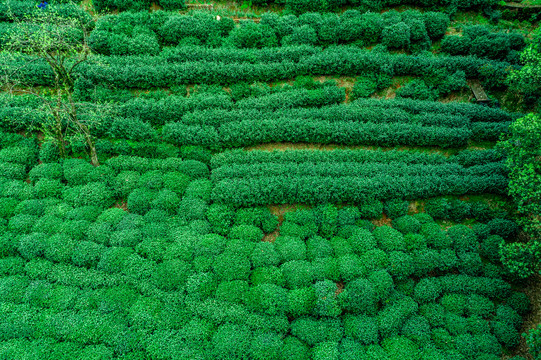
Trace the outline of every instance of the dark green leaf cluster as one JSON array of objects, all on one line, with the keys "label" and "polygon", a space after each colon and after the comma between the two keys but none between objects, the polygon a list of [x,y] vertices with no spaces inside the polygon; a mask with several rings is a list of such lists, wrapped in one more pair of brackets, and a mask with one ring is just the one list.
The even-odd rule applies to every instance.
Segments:
[{"label": "dark green leaf cluster", "polygon": [[516,63],[520,60],[519,54],[526,45],[525,38],[519,32],[495,32],[489,27],[481,25],[466,26],[463,30],[463,36],[453,35],[445,36],[442,41],[442,51],[452,55],[473,55],[482,58],[494,59],[507,61],[511,63]]}]

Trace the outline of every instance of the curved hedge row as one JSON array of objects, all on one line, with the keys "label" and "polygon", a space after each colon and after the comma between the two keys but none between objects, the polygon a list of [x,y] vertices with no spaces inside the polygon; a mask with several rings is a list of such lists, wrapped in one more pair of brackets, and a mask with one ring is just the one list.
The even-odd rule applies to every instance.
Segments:
[{"label": "curved hedge row", "polygon": [[[443,13],[435,12],[422,13],[417,11],[374,13],[361,13],[355,10],[348,10],[341,15],[331,14],[308,13],[297,17],[293,15],[281,16],[269,13],[263,14],[260,23],[248,21],[236,26],[231,18],[225,17],[218,20],[210,14],[178,15],[160,12],[154,13],[134,13],[130,12],[105,16],[98,19],[96,26],[89,39],[90,46],[95,52],[105,55],[121,55],[156,54],[161,46],[172,46],[192,44],[214,47],[262,48],[297,45],[326,45],[355,43],[359,47],[381,42],[391,47],[402,47],[417,51],[428,48],[433,40],[443,36],[449,23],[449,17]],[[193,56],[172,48],[165,48],[169,58],[180,59]],[[401,39],[407,33],[403,43],[397,43],[397,39]]]},{"label": "curved hedge row", "polygon": [[163,129],[163,137],[167,141],[180,146],[185,145],[200,145],[215,148],[224,148],[241,147],[272,142],[295,142],[350,145],[367,145],[391,147],[400,145],[419,146],[460,147],[465,146],[472,137],[472,131],[466,128],[453,128],[403,123],[380,124],[376,123],[359,123],[339,121],[324,121],[289,118],[284,118],[275,120],[243,121],[224,124],[218,128],[210,126],[192,126],[179,123],[170,123],[165,125]]},{"label": "curved hedge row", "polygon": [[439,177],[452,175],[463,176],[491,174],[498,175],[507,175],[507,170],[503,162],[487,164],[465,168],[455,163],[449,163],[441,165],[411,164],[397,162],[388,164],[380,163],[358,163],[346,162],[336,163],[332,162],[304,163],[274,163],[270,162],[257,164],[234,164],[220,167],[212,171],[211,179],[216,182],[226,179],[235,179],[269,177],[279,176],[284,177],[312,176],[335,177],[345,176],[350,177],[375,177],[381,174],[397,177],[406,176],[424,176],[433,175]]},{"label": "curved hedge row", "polygon": [[291,163],[338,163],[342,162],[371,163],[395,163],[437,165],[456,162],[464,166],[482,165],[488,162],[497,162],[502,160],[502,155],[493,150],[467,150],[460,152],[455,156],[447,157],[441,154],[421,152],[393,150],[365,150],[335,149],[331,151],[298,150],[292,151],[246,151],[238,149],[215,154],[210,161],[211,169],[216,169],[222,166],[233,165],[258,165],[268,163],[286,164]]},{"label": "curved hedge row", "polygon": [[419,199],[445,195],[456,195],[489,193],[504,194],[506,190],[508,180],[505,176],[497,175],[471,176],[406,176],[398,178],[382,174],[379,178],[345,177],[302,176],[290,178],[285,176],[233,179],[225,179],[220,181],[213,187],[212,200],[218,203],[239,206],[248,206],[270,204],[294,204],[347,203],[360,204],[372,198],[381,199],[401,198],[406,199]]},{"label": "curved hedge row", "polygon": [[[198,62],[168,63],[161,57],[140,56],[102,57],[98,64],[87,64],[79,69],[79,74],[95,85],[104,85],[119,88],[139,88],[143,89],[197,83],[230,85],[234,83],[262,81],[267,82],[290,79],[300,75],[309,75],[313,76],[328,75],[350,76],[372,72],[377,72],[384,66],[392,70],[395,75],[428,75],[434,69],[443,67],[451,72],[464,71],[467,77],[480,77],[484,80],[498,83],[512,67],[506,63],[484,60],[473,57],[456,57],[410,56],[402,54],[391,54],[372,52],[352,47],[339,46],[328,48],[310,56],[302,57],[298,63],[287,61],[272,63],[223,63],[217,54],[212,54],[212,60]],[[50,85],[52,80],[51,71],[45,62],[36,61],[22,70],[19,75],[22,81],[30,85]],[[19,67],[25,60],[6,61],[6,69]],[[237,52],[235,48],[230,52]]]},{"label": "curved hedge row", "polygon": [[515,32],[493,32],[490,27],[478,25],[468,26],[463,29],[463,36],[453,35],[443,37],[441,50],[446,53],[452,55],[469,55],[507,61],[511,63],[517,63],[521,60],[519,54],[525,46],[525,39],[522,34]]}]

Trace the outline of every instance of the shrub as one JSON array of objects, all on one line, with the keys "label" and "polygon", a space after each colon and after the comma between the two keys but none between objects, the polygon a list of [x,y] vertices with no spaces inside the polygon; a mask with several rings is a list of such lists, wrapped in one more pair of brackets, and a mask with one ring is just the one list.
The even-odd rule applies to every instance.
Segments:
[{"label": "shrub", "polygon": [[284,340],[284,344],[282,350],[282,357],[285,359],[293,359],[306,360],[310,359],[309,352],[309,348],[302,342],[294,336],[287,336]]},{"label": "shrub", "polygon": [[427,240],[423,235],[417,234],[409,233],[404,236],[404,240],[406,248],[408,251],[417,250],[426,250],[427,246]]},{"label": "shrub", "polygon": [[404,238],[402,234],[398,231],[388,226],[382,226],[375,229],[373,233],[374,237],[378,243],[381,249],[387,252],[405,250]]},{"label": "shrub", "polygon": [[367,203],[363,203],[359,206],[359,210],[362,218],[371,219],[380,218],[383,212],[384,206],[382,202],[375,200],[372,201]]},{"label": "shrub", "polygon": [[[112,274],[120,272],[123,268],[129,257],[133,252],[133,250],[129,248],[119,247],[111,247],[104,251],[97,265],[97,269],[103,271],[107,273]],[[77,250],[73,253],[76,254]],[[88,244],[90,246],[94,246],[89,244]]]},{"label": "shrub", "polygon": [[231,281],[224,281],[219,283],[216,292],[216,299],[227,301],[233,303],[237,303],[241,304],[245,302],[245,297],[249,290],[249,286],[247,281],[239,280],[235,280]]},{"label": "shrub", "polygon": [[460,294],[445,294],[441,299],[441,304],[445,307],[447,311],[462,316],[466,308],[466,303],[467,299],[464,295]]},{"label": "shrub", "polygon": [[351,281],[359,277],[367,274],[368,270],[365,264],[362,262],[360,257],[354,254],[347,254],[338,258],[338,263],[341,279],[346,282]]},{"label": "shrub", "polygon": [[255,335],[251,343],[250,350],[251,357],[255,360],[263,360],[280,359],[283,345],[283,340],[278,334],[274,333],[260,333],[262,334]]},{"label": "shrub", "polygon": [[209,201],[212,189],[212,183],[207,179],[197,179],[191,182],[190,182],[185,191],[184,195],[188,197],[194,197],[199,198],[207,202]]},{"label": "shrub", "polygon": [[432,302],[436,300],[442,293],[442,288],[438,278],[423,278],[418,283],[415,288],[415,297],[419,302],[426,303]]},{"label": "shrub", "polygon": [[415,270],[414,261],[411,255],[404,253],[400,251],[393,251],[389,253],[389,264],[387,269],[390,274],[397,280],[401,280],[406,278],[410,276]]},{"label": "shrub", "polygon": [[315,280],[320,280],[329,279],[337,282],[340,281],[340,272],[339,263],[337,259],[330,257],[324,258],[317,258],[312,261],[313,272],[314,274]]},{"label": "shrub", "polygon": [[180,202],[180,200],[177,194],[171,190],[166,189],[161,189],[157,194],[150,205],[154,209],[162,210],[166,211],[170,214],[174,213],[177,209]]},{"label": "shrub", "polygon": [[338,224],[341,228],[342,227],[349,225],[355,225],[357,221],[361,218],[361,214],[358,208],[354,207],[345,207],[338,210]]},{"label": "shrub", "polygon": [[234,209],[226,205],[213,204],[208,207],[206,212],[206,216],[208,220],[212,225],[213,231],[221,235],[227,235],[231,226],[235,214]]},{"label": "shrub", "polygon": [[317,281],[314,286],[316,297],[316,301],[314,309],[314,315],[332,317],[338,317],[342,312],[342,310],[338,303],[336,296],[337,288],[337,284],[330,280],[326,279],[322,281]]},{"label": "shrub", "polygon": [[141,188],[146,188],[154,190],[160,190],[163,186],[163,173],[158,170],[152,170],[144,173],[140,176],[138,181],[137,186]]},{"label": "shrub", "polygon": [[494,319],[496,321],[507,322],[512,325],[516,328],[519,329],[522,323],[522,318],[518,315],[516,311],[510,307],[506,305],[499,305],[496,310],[496,315]]},{"label": "shrub", "polygon": [[49,260],[55,262],[60,262],[67,263],[71,260],[74,249],[76,245],[76,242],[68,236],[64,234],[58,234],[50,237],[46,240],[44,252],[44,256]]},{"label": "shrub", "polygon": [[346,239],[339,237],[333,237],[333,238],[329,240],[333,248],[334,253],[336,257],[341,257],[341,256],[353,254],[353,250],[349,243]]},{"label": "shrub", "polygon": [[423,15],[426,28],[428,34],[431,39],[436,39],[444,36],[450,22],[449,16],[445,13],[441,12],[425,12]]},{"label": "shrub", "polygon": [[15,215],[22,214],[41,216],[44,214],[45,204],[40,200],[22,200],[15,208],[14,213]]},{"label": "shrub", "polygon": [[339,360],[339,351],[338,347],[339,343],[337,342],[323,342],[316,345],[313,350],[313,354],[312,358],[315,360]]},{"label": "shrub", "polygon": [[76,207],[85,206],[95,206],[103,208],[109,207],[113,202],[113,193],[105,183],[99,182],[95,183],[91,183],[70,188],[66,188],[63,195],[66,202]]},{"label": "shrub", "polygon": [[332,246],[329,241],[319,236],[313,236],[307,240],[306,244],[307,252],[306,251],[308,260],[313,261],[317,258],[324,258],[333,256],[333,250]]},{"label": "shrub", "polygon": [[373,344],[377,344],[379,340],[378,326],[376,318],[364,315],[353,316],[351,315],[346,317],[345,316],[344,325],[345,335],[354,339],[365,345]]},{"label": "shrub", "polygon": [[397,199],[393,200],[390,200],[384,203],[384,211],[386,215],[392,219],[407,215],[409,204],[409,202],[403,200]]},{"label": "shrub", "polygon": [[33,233],[26,235],[20,236],[18,239],[18,245],[17,250],[21,256],[25,259],[30,260],[39,257],[43,256],[47,245],[47,235],[40,233]]},{"label": "shrub", "polygon": [[418,344],[427,344],[430,340],[430,325],[427,320],[427,319],[422,316],[416,315],[412,315],[405,323],[401,330],[402,335],[406,336],[411,340]]},{"label": "shrub", "polygon": [[246,298],[246,303],[252,310],[273,316],[285,313],[287,310],[287,290],[279,286],[272,284],[262,284],[251,288]]},{"label": "shrub", "polygon": [[505,243],[504,239],[498,235],[492,235],[487,237],[481,242],[480,247],[480,254],[486,258],[490,260],[495,262],[500,260],[499,250],[501,245]]},{"label": "shrub", "polygon": [[227,251],[220,255],[215,258],[214,267],[214,271],[219,279],[227,281],[236,280],[247,280],[250,273],[251,266],[249,261],[246,257]]},{"label": "shrub", "polygon": [[281,269],[276,267],[271,266],[269,267],[263,267],[257,268],[253,270],[250,276],[250,281],[252,285],[257,285],[266,283],[275,284],[281,286],[285,286],[285,279]]},{"label": "shrub", "polygon": [[15,209],[17,206],[19,202],[15,199],[11,198],[0,198],[0,217],[1,217],[5,219],[10,218],[14,213]]},{"label": "shrub", "polygon": [[224,250],[226,246],[227,240],[223,237],[219,235],[215,234],[210,234],[199,237],[195,247],[194,252],[196,256],[207,256],[212,258],[217,256],[221,254]]},{"label": "shrub", "polygon": [[254,242],[259,242],[263,239],[264,235],[262,231],[258,227],[250,225],[238,225],[240,226],[235,226],[231,229],[229,234],[229,238],[234,239],[241,239]]},{"label": "shrub", "polygon": [[357,229],[347,240],[355,254],[361,255],[367,252],[367,251],[375,249],[377,244],[377,240],[372,233],[365,229]]},{"label": "shrub", "polygon": [[442,51],[449,54],[454,56],[461,55],[467,55],[469,52],[469,46],[471,46],[471,40],[467,37],[460,36],[456,35],[449,35],[451,36],[446,36],[442,39],[441,46]]},{"label": "shrub", "polygon": [[489,226],[491,234],[499,235],[505,239],[512,240],[516,235],[518,231],[518,226],[514,221],[498,218],[491,220],[487,225]]},{"label": "shrub", "polygon": [[417,233],[419,232],[421,228],[421,224],[420,223],[417,219],[412,216],[407,215],[394,219],[393,222],[393,227],[404,234],[411,233]]},{"label": "shrub", "polygon": [[377,299],[383,301],[388,298],[394,285],[393,280],[391,276],[387,271],[383,270],[377,270],[369,273],[368,279],[372,285],[374,289],[375,295]]},{"label": "shrub", "polygon": [[406,24],[401,22],[389,26],[384,28],[382,32],[382,44],[390,48],[399,49],[407,48],[410,43],[410,27]]},{"label": "shrub", "polygon": [[447,229],[447,235],[453,244],[456,252],[460,254],[464,252],[475,251],[478,246],[478,240],[473,230],[464,225],[456,225]]},{"label": "shrub", "polygon": [[36,182],[35,186],[36,196],[39,198],[60,198],[62,194],[64,187],[60,181],[61,180],[49,179],[45,178]]},{"label": "shrub", "polygon": [[314,279],[313,267],[311,263],[307,261],[301,260],[292,260],[284,263],[280,268],[282,271],[286,284],[286,288],[292,289],[306,287],[311,285]]},{"label": "shrub", "polygon": [[172,291],[181,289],[185,285],[187,280],[193,273],[192,265],[186,262],[179,260],[167,260],[157,265],[155,272],[152,277],[152,282],[159,288],[168,291]]},{"label": "shrub", "polygon": [[467,300],[466,312],[471,316],[478,316],[484,318],[488,318],[495,310],[493,302],[489,299],[483,296],[475,294],[470,294]]},{"label": "shrub", "polygon": [[297,289],[293,289],[288,292],[288,297],[287,301],[288,305],[288,309],[287,311],[288,315],[297,318],[304,315],[310,315],[314,309],[316,305],[317,296],[314,287],[310,286],[311,287],[306,287]]},{"label": "shrub", "polygon": [[291,334],[298,338],[309,346],[313,346],[320,342],[329,341],[341,341],[344,331],[340,320],[334,319],[317,319],[309,317],[305,317],[294,320],[291,325]]},{"label": "shrub", "polygon": [[252,340],[252,332],[245,326],[230,324],[225,324],[220,326],[213,336],[211,341],[214,349],[213,352],[213,356],[218,359],[228,360],[229,359],[238,359],[247,358],[250,350],[250,344]]},{"label": "shrub", "polygon": [[137,253],[144,258],[154,261],[163,261],[166,252],[167,242],[161,239],[146,238],[135,247]]},{"label": "shrub", "polygon": [[367,279],[357,279],[350,282],[346,285],[344,290],[340,295],[345,309],[356,314],[364,313],[367,314],[374,314],[376,310],[376,303],[378,299],[373,286]]},{"label": "shrub", "polygon": [[312,27],[308,25],[303,25],[294,29],[292,34],[285,36],[282,40],[282,46],[303,45],[314,45],[318,42],[318,38],[316,30]]},{"label": "shrub", "polygon": [[438,224],[434,223],[426,223],[421,226],[421,234],[426,237],[428,244],[438,249],[444,249],[448,248],[452,246],[451,240],[441,228]]},{"label": "shrub", "polygon": [[426,318],[432,327],[441,327],[445,325],[446,317],[446,311],[443,306],[439,304],[434,302],[429,302],[431,303],[424,304],[420,306],[420,314]]},{"label": "shrub", "polygon": [[530,301],[527,295],[521,292],[513,292],[511,296],[506,299],[506,304],[513,309],[519,314],[523,316],[525,314],[529,311],[530,307]]},{"label": "shrub", "polygon": [[241,239],[235,239],[227,242],[227,245],[226,250],[232,253],[234,253],[240,256],[243,256],[247,258],[251,255],[255,246],[255,243],[251,242]]},{"label": "shrub", "polygon": [[267,208],[261,207],[255,208],[244,208],[240,209],[236,212],[235,223],[237,225],[252,225],[261,228],[263,232],[268,233],[274,230],[278,224],[277,217],[271,214]]},{"label": "shrub", "polygon": [[397,96],[404,98],[411,98],[417,100],[424,100],[435,101],[439,96],[439,91],[431,85],[427,84],[424,80],[420,79],[414,79],[401,87],[397,92]]},{"label": "shrub", "polygon": [[38,216],[21,214],[22,215],[16,215],[11,218],[8,223],[8,230],[17,234],[27,234],[31,232],[33,227],[36,222],[38,218]]},{"label": "shrub", "polygon": [[251,256],[252,268],[271,266],[278,266],[280,262],[280,257],[274,246],[274,244],[269,242],[260,242],[255,245],[254,251]]},{"label": "shrub", "polygon": [[167,172],[163,174],[163,184],[164,188],[174,191],[180,196],[183,196],[190,182],[190,178],[188,175],[178,172]]},{"label": "shrub", "polygon": [[281,261],[283,263],[294,260],[306,260],[306,244],[301,240],[297,238],[289,236],[280,236],[276,238],[274,244],[276,249],[280,255]]},{"label": "shrub", "polygon": [[187,278],[186,285],[186,291],[190,299],[194,299],[200,301],[206,299],[212,295],[213,295],[216,289],[217,285],[216,279],[214,274],[209,272],[201,272],[192,275]]},{"label": "shrub", "polygon": [[494,334],[498,340],[500,344],[507,348],[512,348],[518,345],[520,341],[520,335],[513,325],[506,322],[498,321],[492,323],[492,330]]},{"label": "shrub", "polygon": [[73,250],[73,254],[71,258],[72,261],[75,265],[88,268],[92,268],[96,267],[106,249],[103,245],[99,244],[89,241],[82,241],[77,244]]},{"label": "shrub", "polygon": [[418,305],[414,300],[408,297],[405,297],[387,306],[381,311],[378,313],[377,318],[381,336],[384,338],[390,337],[398,334],[404,323],[408,318],[418,310]]},{"label": "shrub", "polygon": [[377,91],[377,83],[373,78],[366,76],[363,77],[359,77],[357,78],[353,87],[352,92],[350,96],[352,100],[360,98],[367,98],[371,95]]},{"label": "shrub", "polygon": [[203,200],[199,198],[193,197],[184,197],[180,202],[180,204],[177,210],[180,219],[187,221],[200,220],[205,219],[205,214],[208,208],[207,203]]}]

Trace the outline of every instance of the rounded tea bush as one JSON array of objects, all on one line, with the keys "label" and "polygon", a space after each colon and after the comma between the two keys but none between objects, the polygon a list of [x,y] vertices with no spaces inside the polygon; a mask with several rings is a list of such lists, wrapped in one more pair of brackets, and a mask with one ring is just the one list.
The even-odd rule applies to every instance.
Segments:
[{"label": "rounded tea bush", "polygon": [[404,234],[411,233],[418,233],[421,229],[421,224],[416,218],[412,216],[407,215],[394,219],[393,222],[393,228],[394,228]]},{"label": "rounded tea bush", "polygon": [[387,252],[396,251],[405,251],[404,235],[397,230],[385,225],[377,228],[372,233],[378,244],[381,249]]},{"label": "rounded tea bush", "polygon": [[382,34],[382,44],[390,48],[397,49],[407,48],[410,43],[410,28],[405,22],[400,22],[384,28]]}]

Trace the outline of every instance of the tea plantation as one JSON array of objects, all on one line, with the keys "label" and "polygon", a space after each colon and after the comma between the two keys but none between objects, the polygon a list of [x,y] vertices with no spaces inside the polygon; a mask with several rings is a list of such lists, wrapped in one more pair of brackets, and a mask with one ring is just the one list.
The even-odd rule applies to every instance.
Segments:
[{"label": "tea plantation", "polygon": [[[541,348],[539,274],[541,251],[534,229],[540,218],[538,198],[516,199],[523,187],[537,188],[533,182],[520,183],[515,176],[528,173],[516,164],[527,162],[539,182],[540,122],[533,123],[540,105],[541,73],[525,64],[541,60],[536,14],[513,12],[495,0],[285,0],[192,4],[179,0],[98,0],[75,3],[53,0],[43,7],[31,0],[2,0],[0,12],[0,360],[187,360],[460,360],[539,359]],[[514,139],[527,118],[525,134],[539,135],[531,144]],[[489,101],[477,101],[469,88],[479,82]],[[521,71],[530,71],[521,90],[513,82]],[[526,149],[515,157],[511,149]]]}]

